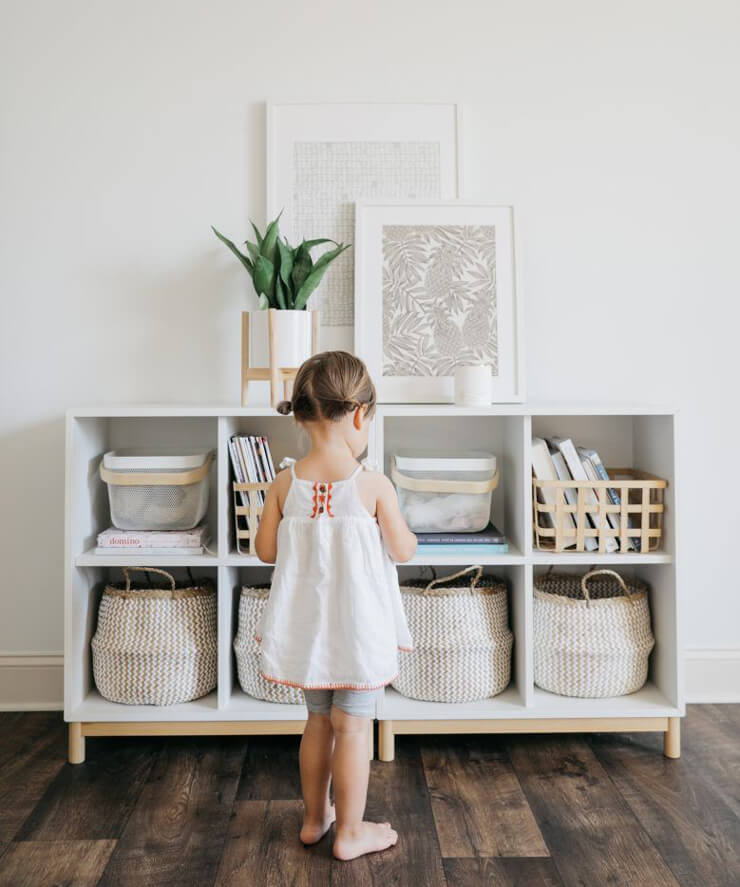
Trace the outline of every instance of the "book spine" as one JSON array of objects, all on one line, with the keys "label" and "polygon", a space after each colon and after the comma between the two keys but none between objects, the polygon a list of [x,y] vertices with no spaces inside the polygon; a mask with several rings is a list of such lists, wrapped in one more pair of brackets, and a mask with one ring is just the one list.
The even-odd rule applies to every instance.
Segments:
[{"label": "book spine", "polygon": [[487,543],[483,545],[464,545],[466,544],[455,545],[418,544],[417,548],[417,556],[421,554],[434,555],[468,555],[503,554],[508,553],[509,549],[508,543],[496,544]]},{"label": "book spine", "polygon": [[139,547],[119,547],[111,548],[103,546],[97,546],[94,553],[99,556],[112,556],[114,552],[117,555],[141,555],[144,550],[150,555],[179,557],[182,556],[196,556],[203,553],[203,546],[200,545],[196,548],[159,547],[150,549],[143,549]]},{"label": "book spine", "polygon": [[[591,451],[590,460],[597,475],[603,480],[611,480],[600,458],[597,453]],[[615,488],[608,488],[608,493],[612,503],[617,506],[621,506],[621,498]],[[628,550],[631,546],[637,552],[641,552],[641,541],[639,538],[628,536]],[[627,517],[627,524],[628,528],[633,528],[633,523],[629,515]]]},{"label": "book spine", "polygon": [[269,467],[271,480],[274,480],[276,476],[276,473],[269,444],[269,441],[267,437],[262,438],[267,459],[268,467]]},{"label": "book spine", "polygon": [[97,547],[107,549],[119,549],[123,548],[146,549],[166,547],[175,549],[200,548],[202,544],[202,532],[196,534],[173,531],[172,535],[157,533],[143,533],[137,534],[117,533],[110,533],[100,534],[97,539]]},{"label": "book spine", "polygon": [[505,540],[500,537],[492,537],[478,538],[467,536],[464,534],[453,534],[449,535],[441,534],[417,534],[418,544],[459,544],[474,545],[493,544],[504,544]]},{"label": "book spine", "polygon": [[[229,449],[232,465],[234,477],[238,483],[245,483],[245,478],[242,465],[237,452],[238,443],[236,437],[229,438]],[[248,505],[248,494],[240,491],[239,496],[243,507]]]},{"label": "book spine", "polygon": [[[245,440],[252,473],[254,482],[259,483],[264,481],[256,448],[254,436],[248,436]],[[258,491],[258,497],[263,506],[266,499],[264,491]]]}]

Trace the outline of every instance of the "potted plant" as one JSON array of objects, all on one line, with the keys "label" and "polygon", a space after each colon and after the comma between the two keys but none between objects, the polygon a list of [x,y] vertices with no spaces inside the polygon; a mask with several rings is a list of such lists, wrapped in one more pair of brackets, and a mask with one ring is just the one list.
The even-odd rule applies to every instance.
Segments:
[{"label": "potted plant", "polygon": [[[280,237],[279,222],[282,213],[267,226],[263,236],[252,221],[256,242],[245,241],[247,253],[242,253],[235,244],[212,226],[214,233],[236,256],[249,274],[258,297],[259,310],[250,313],[250,351],[256,366],[268,366],[268,340],[267,309],[278,309],[273,316],[273,328],[276,341],[276,361],[278,367],[297,367],[311,355],[311,313],[306,310],[309,299],[319,285],[332,262],[348,248],[349,244],[338,243],[328,238],[304,240],[297,246],[292,246],[285,237]],[[311,253],[314,248],[324,244],[334,244],[333,248],[326,251],[314,262]]]}]

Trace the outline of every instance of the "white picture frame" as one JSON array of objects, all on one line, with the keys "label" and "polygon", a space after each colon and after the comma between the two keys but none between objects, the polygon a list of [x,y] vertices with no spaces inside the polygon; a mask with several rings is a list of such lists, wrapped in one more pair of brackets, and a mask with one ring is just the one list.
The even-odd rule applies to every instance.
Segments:
[{"label": "white picture frame", "polygon": [[[428,199],[436,186],[429,173],[434,160],[425,148],[438,145],[438,193],[434,199],[456,199],[462,192],[462,106],[453,102],[271,102],[267,103],[266,134],[266,219],[273,219],[282,209],[281,232],[293,242],[324,236],[350,243],[354,235],[354,203],[359,199]],[[349,250],[331,269],[315,296],[314,306],[322,309],[321,325],[351,338],[354,325],[353,250]]]},{"label": "white picture frame", "polygon": [[[525,398],[523,341],[523,320],[515,238],[514,210],[512,206],[458,201],[420,202],[364,201],[356,205],[355,314],[355,351],[366,363],[376,385],[379,403],[454,403],[454,377],[452,372],[441,375],[401,375],[394,372],[388,353],[384,351],[384,230],[398,231],[395,226],[408,226],[412,234],[429,231],[489,231],[493,225],[494,260],[491,266],[493,285],[490,289],[492,304],[491,315],[496,318],[485,344],[495,368],[492,374],[491,403],[523,402]],[[414,310],[423,321],[430,313],[426,299],[422,298]],[[448,364],[451,358],[439,359],[439,366]],[[418,338],[412,346],[418,353],[420,346]],[[386,267],[385,287],[391,278]],[[395,298],[392,292],[386,290],[386,297]],[[432,361],[434,352],[432,348],[427,353]]]}]

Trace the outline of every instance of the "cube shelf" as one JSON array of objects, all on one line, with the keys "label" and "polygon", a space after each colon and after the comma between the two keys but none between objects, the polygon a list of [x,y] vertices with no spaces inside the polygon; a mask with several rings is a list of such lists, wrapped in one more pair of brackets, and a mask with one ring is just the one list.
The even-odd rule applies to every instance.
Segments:
[{"label": "cube shelf", "polygon": [[[429,404],[417,405],[378,405],[368,446],[368,459],[388,471],[390,454],[399,448],[434,445],[491,450],[499,459],[502,480],[493,497],[491,518],[509,537],[509,553],[478,557],[486,573],[503,577],[509,586],[511,627],[514,634],[512,682],[501,695],[472,703],[452,704],[423,702],[406,698],[388,686],[377,705],[380,759],[393,759],[394,736],[410,733],[483,732],[664,731],[666,755],[679,755],[679,719],[684,713],[676,543],[675,411],[643,406],[507,405],[473,408]],[[247,696],[238,685],[232,647],[240,585],[267,581],[270,568],[256,557],[239,555],[235,548],[228,439],[233,433],[267,434],[276,464],[286,455],[301,457],[307,441],[291,419],[278,415],[271,407],[133,406],[75,408],[67,413],[66,434],[65,697],[65,719],[70,725],[70,761],[84,760],[84,736],[301,733],[306,719],[306,706],[269,703]],[[90,647],[102,587],[126,565],[164,567],[183,577],[188,566],[196,576],[211,576],[218,588],[218,687],[205,698],[170,707],[126,706],[104,700],[93,686]],[[532,643],[532,586],[536,573],[549,567],[582,572],[595,564],[614,565],[650,583],[655,644],[648,683],[631,696],[600,700],[572,699],[547,693],[534,685]],[[604,554],[539,551],[532,546],[530,445],[532,434],[570,436],[599,450],[605,463],[638,467],[668,480],[662,549],[651,553]],[[215,451],[208,513],[212,554],[175,557],[94,554],[96,534],[111,524],[106,491],[97,471],[103,453],[118,446],[202,446]],[[416,557],[401,569],[402,577],[436,567],[440,575],[473,562],[473,556],[438,555]]]}]

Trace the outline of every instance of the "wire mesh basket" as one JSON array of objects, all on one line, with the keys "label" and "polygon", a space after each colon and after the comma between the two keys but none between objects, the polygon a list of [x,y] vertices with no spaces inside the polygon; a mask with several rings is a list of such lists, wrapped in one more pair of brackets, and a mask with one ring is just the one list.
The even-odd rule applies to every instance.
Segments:
[{"label": "wire mesh basket", "polygon": [[112,524],[119,529],[143,531],[149,530],[168,531],[192,529],[202,520],[207,510],[209,497],[209,477],[213,452],[203,452],[192,455],[165,455],[128,451],[111,451],[105,454],[100,466],[100,477],[107,484]]}]

